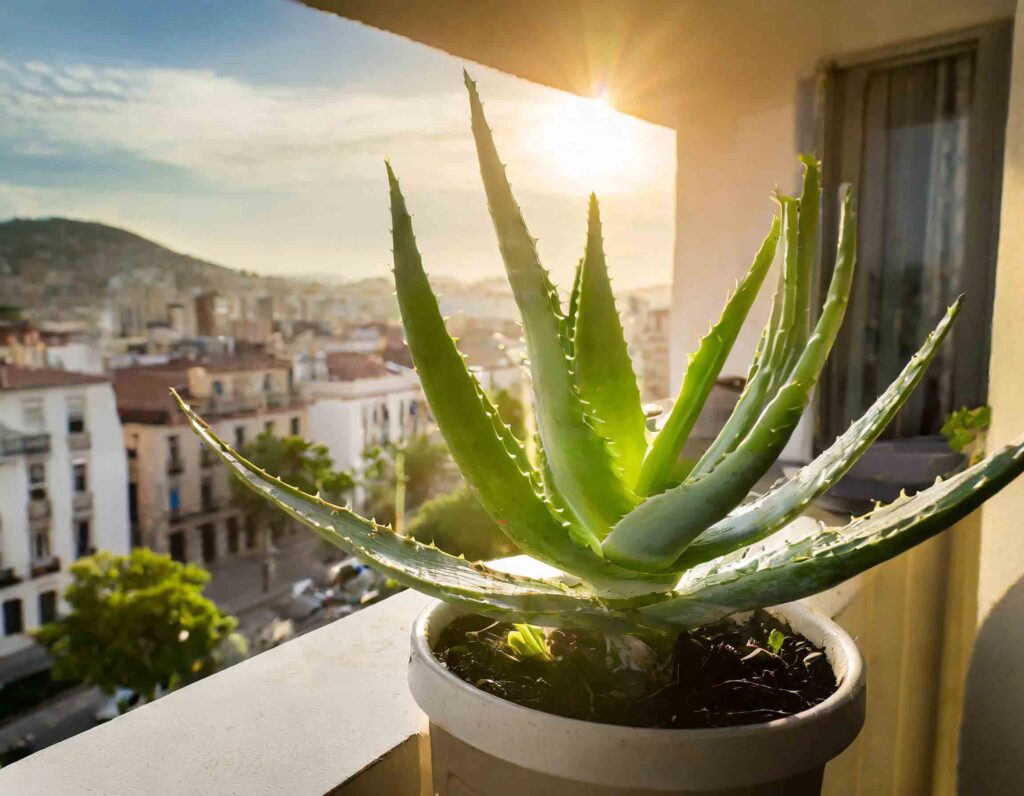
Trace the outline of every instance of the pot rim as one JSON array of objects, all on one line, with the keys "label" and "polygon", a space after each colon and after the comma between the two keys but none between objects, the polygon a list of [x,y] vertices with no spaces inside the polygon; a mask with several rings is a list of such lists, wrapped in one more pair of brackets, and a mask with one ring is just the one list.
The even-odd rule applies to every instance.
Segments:
[{"label": "pot rim", "polygon": [[[433,654],[432,639],[455,618],[472,612],[436,600],[418,615],[412,630],[409,682],[415,700],[432,721],[463,742],[518,765],[551,774],[601,784],[651,787],[708,789],[740,786],[779,779],[820,766],[840,752],[856,737],[864,721],[865,676],[863,659],[853,639],[830,619],[796,602],[767,609],[803,635],[814,635],[813,643],[824,647],[839,681],[836,691],[820,703],[800,713],[766,722],[732,727],[685,729],[630,727],[564,717],[519,705],[476,688],[445,668]],[[577,739],[573,755],[555,754],[545,748],[552,739]],[[607,754],[618,759],[608,766]]]}]

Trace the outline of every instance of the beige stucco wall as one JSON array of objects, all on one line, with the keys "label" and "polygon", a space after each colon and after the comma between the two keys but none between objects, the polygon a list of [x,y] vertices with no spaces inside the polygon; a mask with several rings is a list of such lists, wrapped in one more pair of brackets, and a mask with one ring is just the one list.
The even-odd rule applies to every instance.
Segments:
[{"label": "beige stucco wall", "polygon": [[[1018,222],[1024,212],[1024,27],[1020,4],[1014,39],[1011,91],[1006,136],[1000,236],[993,321],[989,397],[993,412],[989,449],[1024,433],[1024,227]],[[979,618],[983,618],[991,607],[1024,572],[1024,536],[1020,521],[1024,514],[1024,482],[1018,481],[1008,487],[982,509],[982,532],[978,603]]]},{"label": "beige stucco wall", "polygon": [[[795,156],[813,140],[813,120],[805,117],[811,103],[797,98],[812,87],[816,70],[823,62],[1014,16],[1013,0],[926,0],[802,3],[794,2],[744,3],[739,27],[735,3],[707,5],[694,23],[720,41],[717,47],[701,43],[705,63],[699,80],[689,80],[680,98],[677,132],[677,232],[673,287],[672,382],[674,390],[681,380],[687,354],[719,312],[727,294],[749,266],[757,248],[767,231],[773,209],[769,194],[777,184],[784,192],[798,189],[800,170]],[[744,376],[768,311],[771,290],[764,289],[722,373],[728,376]],[[805,436],[796,447],[808,452],[809,441]],[[682,68],[696,68],[681,55]]]}]

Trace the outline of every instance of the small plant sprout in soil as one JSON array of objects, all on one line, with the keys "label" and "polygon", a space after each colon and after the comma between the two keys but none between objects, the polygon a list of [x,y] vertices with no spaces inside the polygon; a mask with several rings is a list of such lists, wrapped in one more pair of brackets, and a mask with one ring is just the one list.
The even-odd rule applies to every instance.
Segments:
[{"label": "small plant sprout in soil", "polygon": [[[560,293],[545,270],[506,177],[474,83],[467,76],[471,121],[485,193],[508,278],[522,318],[539,443],[532,457],[499,415],[449,336],[414,238],[413,223],[394,171],[388,163],[395,284],[409,349],[437,424],[468,485],[496,524],[519,550],[562,573],[552,577],[513,576],[416,541],[268,475],[222,441],[179,397],[179,402],[194,430],[247,485],[318,534],[399,582],[484,618],[457,622],[448,636],[454,647],[438,652],[451,668],[472,682],[517,701],[542,700],[546,709],[610,721],[702,726],[747,718],[758,721],[800,710],[827,690],[827,660],[794,633],[757,613],[742,625],[717,623],[732,615],[807,597],[892,558],[947,528],[1016,478],[1024,467],[1024,437],[912,497],[903,497],[839,527],[814,526],[784,529],[854,464],[891,421],[920,381],[958,315],[961,300],[950,306],[895,380],[860,418],[813,461],[759,495],[750,492],[778,458],[805,410],[843,321],[855,272],[857,215],[851,188],[842,191],[838,241],[822,306],[816,306],[812,287],[821,198],[819,163],[805,156],[800,196],[778,195],[763,242],[711,327],[690,356],[679,393],[658,434],[649,432],[609,280],[598,200],[590,196],[584,251],[568,294]],[[699,460],[681,469],[679,456],[774,262],[780,264],[771,310],[735,410]],[[607,673],[616,680],[602,692],[600,671],[615,650],[630,649],[627,639],[652,650],[634,683],[627,664]]]}]

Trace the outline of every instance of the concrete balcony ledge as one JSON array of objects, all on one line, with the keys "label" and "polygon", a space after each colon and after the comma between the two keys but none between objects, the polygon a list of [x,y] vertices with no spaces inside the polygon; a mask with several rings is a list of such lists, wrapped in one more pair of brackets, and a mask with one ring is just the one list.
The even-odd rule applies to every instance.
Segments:
[{"label": "concrete balcony ledge", "polygon": [[[41,751],[0,772],[0,793],[34,794],[77,793],[131,796],[141,793],[224,796],[285,793],[295,796],[385,794],[425,796],[431,792],[425,718],[411,697],[405,681],[412,621],[431,599],[409,590],[248,660],[92,730]],[[857,578],[807,602],[833,616],[852,600],[860,585]],[[544,566],[522,556],[491,562],[494,567],[510,572],[541,574]]]},{"label": "concrete balcony ledge", "polygon": [[140,793],[224,796],[285,793],[299,796],[328,794],[428,794],[428,756],[421,738],[427,724],[405,686],[411,623],[429,599],[413,591],[407,591],[251,659],[0,770],[0,792],[23,795],[69,793],[133,796]]}]

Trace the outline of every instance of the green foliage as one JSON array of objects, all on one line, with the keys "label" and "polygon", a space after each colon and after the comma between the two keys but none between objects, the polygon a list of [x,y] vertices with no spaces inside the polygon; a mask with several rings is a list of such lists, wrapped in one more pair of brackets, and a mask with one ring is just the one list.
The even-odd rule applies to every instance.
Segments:
[{"label": "green foliage", "polygon": [[[309,494],[322,494],[327,500],[340,501],[355,485],[349,473],[335,471],[326,447],[306,440],[298,436],[278,437],[264,431],[245,447],[245,455],[265,471],[284,480]],[[243,513],[254,518],[259,526],[269,529],[275,535],[280,535],[286,518],[265,501],[237,481],[231,480],[232,501]]]},{"label": "green foliage", "polygon": [[941,428],[941,432],[952,450],[967,455],[970,464],[976,464],[984,455],[985,435],[991,424],[991,407],[981,406],[971,409],[963,407],[951,413]]},{"label": "green foliage", "polygon": [[194,565],[184,565],[146,549],[136,549],[128,556],[117,556],[104,552],[78,560],[70,568],[73,579],[64,596],[70,606],[69,614],[39,628],[34,634],[36,641],[46,648],[53,659],[54,678],[79,680],[109,692],[118,687],[127,687],[151,700],[157,687],[173,688],[211,670],[218,650],[238,623],[201,594],[210,575]]},{"label": "green foliage", "polygon": [[401,456],[405,498],[405,508],[414,510],[436,493],[443,467],[451,460],[445,443],[433,441],[426,433],[414,437],[401,446],[391,443],[366,449],[363,453],[364,464],[362,480],[366,488],[366,511],[379,522],[394,525],[396,512],[397,459]]},{"label": "green foliage", "polygon": [[467,486],[461,485],[450,493],[429,500],[423,504],[408,526],[407,534],[418,541],[436,544],[440,549],[455,555],[462,555],[471,560],[489,560],[517,554],[518,550],[506,537]]},{"label": "green foliage", "polygon": [[[591,199],[586,248],[566,308],[540,260],[501,163],[474,84],[467,77],[472,123],[484,186],[506,272],[521,314],[529,357],[538,455],[528,458],[510,416],[484,395],[445,327],[413,233],[412,220],[390,163],[388,170],[397,296],[413,361],[436,420],[469,489],[425,510],[412,539],[275,479],[231,449],[182,403],[191,426],[249,488],[329,541],[369,562],[396,581],[475,612],[521,623],[510,643],[519,654],[539,654],[541,639],[528,625],[599,626],[607,630],[692,628],[735,612],[795,600],[835,585],[943,531],[1024,472],[1024,437],[944,481],[838,528],[810,527],[782,535],[781,529],[845,474],[890,422],[919,382],[958,314],[960,301],[953,304],[898,377],[864,415],[815,460],[759,497],[749,491],[770,470],[808,405],[843,320],[855,271],[857,228],[852,189],[844,189],[836,256],[823,267],[831,277],[822,307],[812,305],[821,195],[819,163],[806,156],[800,197],[777,195],[778,213],[748,272],[691,358],[679,395],[663,430],[650,441],[636,419],[642,416],[604,256],[596,198]],[[777,254],[780,266],[774,301],[741,398],[719,435],[699,461],[680,464],[679,454]],[[488,550],[495,525],[517,549],[561,571],[560,577],[511,576],[451,554],[468,548],[468,539],[446,540],[447,553],[432,543],[441,525],[479,528],[472,537]],[[979,414],[956,421],[974,430],[982,419]]]},{"label": "green foliage", "polygon": [[768,640],[769,650],[777,656],[787,636],[777,629],[772,629],[769,635]]}]

